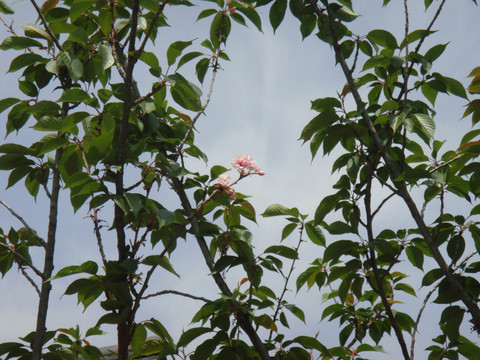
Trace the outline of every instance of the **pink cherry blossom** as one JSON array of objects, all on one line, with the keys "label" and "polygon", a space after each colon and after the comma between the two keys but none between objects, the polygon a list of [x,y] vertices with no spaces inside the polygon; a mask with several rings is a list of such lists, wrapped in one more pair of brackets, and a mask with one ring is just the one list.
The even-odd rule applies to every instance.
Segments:
[{"label": "pink cherry blossom", "polygon": [[227,174],[221,174],[218,178],[218,183],[222,186],[227,188],[231,181],[231,177]]},{"label": "pink cherry blossom", "polygon": [[257,167],[254,160],[249,156],[245,155],[243,155],[233,159],[232,162],[233,167],[241,174],[245,174],[251,171],[255,171]]}]

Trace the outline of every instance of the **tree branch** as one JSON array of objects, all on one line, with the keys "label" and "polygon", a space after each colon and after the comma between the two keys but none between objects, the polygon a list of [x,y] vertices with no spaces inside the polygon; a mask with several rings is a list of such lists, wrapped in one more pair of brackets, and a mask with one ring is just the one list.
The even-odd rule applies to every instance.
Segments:
[{"label": "tree branch", "polygon": [[366,220],[369,245],[369,257],[367,254],[367,259],[368,259],[373,271],[377,289],[376,291],[380,296],[391,325],[394,330],[396,336],[402,351],[403,355],[406,360],[410,359],[403,334],[395,318],[383,287],[384,277],[381,277],[376,262],[376,255],[373,243],[375,239],[373,232],[373,218],[371,208],[371,191],[372,175],[375,171],[374,164],[370,164],[369,175],[367,175],[367,186],[365,192],[365,198]]},{"label": "tree branch", "polygon": [[[437,289],[439,287],[440,283],[439,281],[428,293],[424,300],[422,305],[417,316],[417,318],[412,332],[411,347],[410,352],[411,356],[411,360],[414,360],[414,352],[416,337],[416,335],[419,323],[424,310],[427,304],[429,299]],[[454,271],[458,270],[461,266],[467,262],[473,256],[478,253],[475,251],[466,257],[459,265],[454,268]]]},{"label": "tree branch", "polygon": [[29,226],[27,222],[17,213],[7,204],[2,200],[0,200],[0,204],[4,206],[9,212],[21,222],[30,233],[34,236],[36,240],[40,242],[41,246],[42,245],[45,249],[47,245],[46,243],[37,233],[33,228]]},{"label": "tree branch", "polygon": [[205,302],[207,303],[212,301],[206,298],[193,295],[174,290],[164,290],[151,294],[142,297],[143,300],[146,299],[153,297],[169,294],[177,295]]},{"label": "tree branch", "polygon": [[239,325],[246,333],[262,360],[271,360],[268,351],[250,322],[248,315],[239,308],[239,304],[231,298],[233,294],[220,274],[213,272],[214,266],[215,265],[208,246],[204,237],[200,235],[200,229],[197,216],[196,215],[192,216],[194,212],[182,184],[178,178],[171,177],[171,184],[178,195],[191,225],[191,231],[195,237],[212,276],[223,295],[227,296],[230,300],[237,320]]},{"label": "tree branch", "polygon": [[16,257],[25,263],[25,264],[20,264],[18,261],[17,264],[21,267],[24,265],[28,267],[33,271],[34,271],[36,275],[43,279],[43,275],[41,271],[36,268],[31,262],[22,255],[16,251],[10,246],[1,242],[0,241],[0,246],[7,250],[11,253]]},{"label": "tree branch", "polygon": [[[272,319],[274,324],[277,320],[277,317],[281,308],[283,298],[285,294],[288,289],[288,284],[291,276],[295,267],[295,264],[297,259],[293,259],[292,262],[288,275],[285,277],[285,281],[283,289],[281,294],[279,298],[278,299],[276,308]],[[298,254],[298,251],[302,242],[303,242],[302,237],[303,237],[304,225],[302,221],[301,225],[300,230],[299,240],[295,250]],[[271,329],[269,333],[269,337],[268,342],[270,342],[272,338],[273,334],[273,329]]]},{"label": "tree branch", "polygon": [[[454,275],[451,272],[441,253],[435,244],[431,235],[417,207],[410,194],[404,181],[393,181],[396,187],[399,195],[404,201],[417,225],[420,232],[427,244],[434,258],[447,280],[453,291],[457,293],[462,301],[468,309],[473,319],[476,328],[480,329],[480,310],[477,304],[473,301]],[[333,40],[333,47],[338,61],[347,80],[349,87],[358,109],[363,119],[367,125],[374,147],[380,151],[382,148],[382,143],[370,117],[364,108],[364,104],[356,86],[352,75],[346,62],[332,23],[333,19],[329,13],[331,31]],[[393,180],[401,176],[386,150],[382,150],[382,156]],[[321,11],[313,0],[309,0],[313,7],[315,12],[322,23],[327,22]],[[330,14],[330,9],[327,1],[327,9]],[[438,10],[436,16],[440,13]],[[446,1],[444,0],[441,5]]]},{"label": "tree branch", "polygon": [[59,42],[57,38],[52,31],[49,26],[45,19],[45,18],[39,7],[36,3],[35,0],[31,0],[31,2],[38,14],[47,32],[51,38],[52,41],[61,52],[65,52],[62,46]]},{"label": "tree branch", "polygon": [[[60,189],[60,182],[59,163],[63,152],[63,148],[56,149],[53,171],[51,196],[49,214],[49,222],[47,236],[47,242],[45,250],[45,255],[43,275],[43,280],[41,288],[37,317],[36,334],[33,345],[33,360],[41,360],[42,354],[43,341],[46,330],[46,323],[49,301],[49,297],[52,286],[50,281],[45,281],[52,276],[54,265],[54,254],[56,239],[56,234],[58,210],[58,200]],[[66,114],[68,111],[68,103],[64,103],[62,111]]]}]

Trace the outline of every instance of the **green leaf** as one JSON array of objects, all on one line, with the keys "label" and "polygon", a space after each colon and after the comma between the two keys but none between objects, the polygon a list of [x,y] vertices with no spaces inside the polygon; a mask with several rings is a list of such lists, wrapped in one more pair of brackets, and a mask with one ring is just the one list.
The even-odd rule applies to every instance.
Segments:
[{"label": "green leaf", "polygon": [[135,325],[135,330],[131,340],[130,345],[135,355],[142,355],[143,349],[147,336],[147,330],[144,325],[140,324]]},{"label": "green leaf", "polygon": [[18,70],[24,67],[28,66],[37,62],[43,62],[45,59],[41,56],[37,54],[33,53],[27,53],[17,56],[10,64],[10,66],[8,72],[13,72]]},{"label": "green leaf", "polygon": [[99,49],[99,53],[101,58],[101,62],[103,71],[107,70],[108,69],[112,66],[114,65],[114,59],[112,51],[110,45],[105,44],[101,44]]},{"label": "green leaf", "polygon": [[299,336],[292,340],[296,342],[299,344],[303,347],[309,349],[313,349],[319,351],[323,354],[327,354],[328,352],[327,348],[323,345],[316,339],[312,337],[306,336]]},{"label": "green leaf", "polygon": [[217,10],[215,9],[204,9],[206,10],[202,10],[197,17],[196,21],[200,20],[201,19],[205,18],[217,13]]},{"label": "green leaf", "polygon": [[443,273],[441,269],[436,268],[431,270],[425,274],[422,280],[422,286],[428,286],[432,284],[443,277]]},{"label": "green leaf", "polygon": [[283,306],[287,309],[294,315],[303,322],[305,323],[305,315],[303,311],[299,308],[292,304],[286,304]]},{"label": "green leaf", "polygon": [[198,80],[203,84],[204,79],[210,65],[210,59],[208,58],[202,58],[196,65],[196,72]]},{"label": "green leaf", "polygon": [[35,163],[31,160],[20,154],[10,153],[12,154],[6,154],[2,156],[0,156],[0,170],[10,170],[16,168],[20,166],[30,165],[34,165]]},{"label": "green leaf", "polygon": [[394,50],[398,48],[398,45],[396,40],[394,36],[389,32],[385,30],[379,29],[377,30],[373,30],[368,33],[367,38],[373,43],[385,48],[388,48]]},{"label": "green leaf", "polygon": [[449,43],[445,44],[442,44],[436,45],[431,48],[425,53],[424,57],[431,63],[433,63],[438,57],[442,55],[448,44]]},{"label": "green leaf", "polygon": [[283,228],[281,237],[281,241],[282,241],[288,237],[297,227],[298,226],[297,223],[289,223]]},{"label": "green leaf", "polygon": [[298,254],[296,250],[292,248],[286,246],[280,245],[274,245],[269,247],[263,252],[268,253],[273,253],[293,260],[298,259]]},{"label": "green leaf", "polygon": [[406,248],[406,253],[409,260],[414,266],[422,270],[423,270],[424,255],[422,251],[416,247],[414,246],[410,246]]},{"label": "green leaf", "polygon": [[287,213],[289,209],[282,205],[278,204],[272,204],[274,205],[270,205],[261,215],[264,217],[271,217],[276,216],[287,215]]},{"label": "green leaf", "polygon": [[434,138],[433,137],[435,130],[435,123],[433,119],[429,116],[425,114],[418,113],[414,115],[416,116],[415,117],[418,122],[419,127],[421,134],[422,134],[428,139]]},{"label": "green leaf", "polygon": [[163,268],[173,274],[179,278],[180,278],[180,275],[175,271],[170,262],[166,256],[154,255],[150,255],[145,258],[142,262],[143,264],[152,266],[157,265],[161,266]]},{"label": "green leaf", "polygon": [[1,113],[10,107],[20,102],[20,99],[16,98],[8,97],[10,98],[5,98],[0,100],[0,113]]},{"label": "green leaf", "polygon": [[444,332],[452,342],[457,341],[460,335],[459,328],[462,322],[465,312],[466,311],[458,306],[449,306],[444,309],[441,316],[440,323],[444,325],[442,328]]},{"label": "green leaf", "polygon": [[174,345],[174,342],[172,338],[162,323],[161,323],[157,320],[153,318],[152,317],[149,321],[144,323],[145,326],[151,331],[155,334],[160,336],[163,340],[169,344]]},{"label": "green leaf", "polygon": [[[427,30],[423,29],[418,29],[408,34],[407,39],[408,39],[408,43],[411,44],[423,38],[425,38],[432,34],[436,32],[436,31]],[[406,42],[404,38],[400,45],[400,49],[402,49],[406,46]]]},{"label": "green leaf", "polygon": [[77,88],[74,88],[70,89],[66,89],[61,96],[57,101],[58,102],[83,102],[89,100],[90,100],[90,95],[85,91],[81,89]]},{"label": "green leaf", "polygon": [[224,167],[219,165],[214,165],[210,170],[210,178],[213,180],[217,178],[220,175],[228,171],[228,169]]},{"label": "green leaf", "polygon": [[43,45],[42,43],[38,41],[31,38],[26,37],[14,36],[10,36],[5,39],[0,46],[0,50],[7,50],[11,49],[18,50],[22,50],[31,47],[42,47]]},{"label": "green leaf", "polygon": [[211,329],[202,327],[198,327],[196,328],[192,328],[186,331],[181,335],[177,345],[177,347],[184,347],[191,343],[194,340],[202,335],[203,335],[212,331]]},{"label": "green leaf", "polygon": [[243,16],[235,12],[230,14],[230,18],[231,18],[238,23],[244,26],[247,26],[246,22]]},{"label": "green leaf", "polygon": [[263,314],[259,316],[255,316],[253,319],[255,323],[257,326],[261,326],[269,330],[275,331],[276,332],[278,331],[277,327],[275,323],[271,317],[265,314]]},{"label": "green leaf", "polygon": [[347,255],[351,253],[351,251],[358,248],[358,244],[350,240],[337,240],[331,244],[325,249],[323,261],[327,262],[331,260],[335,262],[343,255]]},{"label": "green leaf", "polygon": [[276,30],[283,20],[285,16],[287,5],[287,0],[276,0],[273,4],[270,9],[269,16],[270,22],[273,28],[274,32]]},{"label": "green leaf", "polygon": [[255,9],[255,8],[248,6],[239,6],[235,9],[237,10],[243,14],[256,26],[258,30],[262,32],[261,18]]},{"label": "green leaf", "polygon": [[215,16],[211,24],[210,31],[210,40],[215,49],[219,46],[220,43],[225,43],[229,35],[231,28],[231,21],[229,17],[220,10]]},{"label": "green leaf", "polygon": [[26,95],[32,97],[37,97],[38,93],[38,90],[34,83],[29,81],[18,81],[19,89]]},{"label": "green leaf", "polygon": [[97,273],[98,269],[98,265],[93,261],[87,261],[80,265],[74,265],[65,267],[58,271],[56,275],[48,279],[47,281],[52,281],[52,280],[75,274],[84,273],[86,273],[94,275]]},{"label": "green leaf", "polygon": [[25,176],[31,172],[32,168],[29,166],[19,166],[12,170],[10,174],[8,179],[7,188],[9,188],[14,185],[20,180],[24,178]]},{"label": "green leaf", "polygon": [[85,13],[94,3],[96,1],[92,0],[83,0],[81,1],[77,1],[73,2],[70,8],[70,15],[71,21],[72,23]]},{"label": "green leaf", "polygon": [[4,0],[0,0],[0,12],[4,13],[5,14],[14,14],[14,10],[7,4],[6,3]]},{"label": "green leaf", "polygon": [[397,283],[394,288],[397,290],[403,291],[411,295],[416,296],[416,295],[415,291],[411,285],[404,283]]},{"label": "green leaf", "polygon": [[203,53],[196,51],[195,52],[191,52],[184,55],[183,55],[178,63],[177,68],[177,70],[182,66],[188,62],[198,57],[203,55]]},{"label": "green leaf", "polygon": [[465,99],[468,100],[468,95],[467,97],[466,91],[463,85],[457,80],[452,78],[446,77],[443,78],[446,80],[447,90],[448,92],[452,94]]},{"label": "green leaf", "polygon": [[[65,52],[62,52],[58,57],[56,63],[56,67],[57,69],[64,65],[67,67],[69,73],[72,80],[76,81],[80,79],[83,75],[83,65],[81,61],[73,54]],[[51,72],[58,73],[53,71]]]},{"label": "green leaf", "polygon": [[317,245],[325,247],[326,246],[326,242],[325,237],[320,227],[313,225],[315,224],[311,221],[305,224],[305,228],[307,235],[311,241]]},{"label": "green leaf", "polygon": [[193,42],[194,41],[178,41],[173,43],[168,47],[167,54],[168,65],[170,66],[174,64],[178,56],[180,56],[182,52],[186,47],[190,46]]},{"label": "green leaf", "polygon": [[186,109],[194,111],[202,111],[202,105],[200,99],[201,94],[201,90],[193,84],[186,80],[182,75],[177,73],[168,76],[167,79],[172,85],[170,91],[173,98],[178,104]]},{"label": "green leaf", "polygon": [[315,14],[311,14],[307,16],[306,16],[301,20],[300,31],[302,35],[302,40],[309,36],[314,30],[316,26],[317,22],[317,18]]}]

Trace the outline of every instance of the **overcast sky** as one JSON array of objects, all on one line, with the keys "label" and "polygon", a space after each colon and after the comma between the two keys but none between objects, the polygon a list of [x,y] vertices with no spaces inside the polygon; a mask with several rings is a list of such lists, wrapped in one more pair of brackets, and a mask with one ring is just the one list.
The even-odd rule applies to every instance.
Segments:
[{"label": "overcast sky", "polygon": [[[302,129],[315,114],[310,109],[310,101],[320,97],[333,96],[343,87],[345,81],[340,68],[334,66],[334,57],[329,47],[312,36],[302,41],[297,20],[288,15],[274,36],[267,19],[267,8],[262,8],[264,34],[258,32],[252,24],[248,30],[235,23],[225,51],[233,61],[222,63],[210,105],[198,124],[197,144],[210,158],[207,166],[199,162],[191,165],[196,169],[205,173],[215,164],[228,167],[235,155],[250,154],[268,175],[247,178],[236,187],[238,191],[253,196],[252,201],[259,215],[269,204],[276,203],[297,207],[304,213],[313,214],[321,198],[333,192],[331,188],[338,175],[331,175],[331,165],[334,157],[326,158],[319,156],[312,162],[308,145],[302,147],[298,139]],[[480,45],[478,15],[480,10],[469,0],[448,1],[434,29],[441,30],[430,37],[427,45],[451,42],[433,70],[468,84],[467,74],[478,64]],[[37,304],[36,293],[23,277],[12,270],[0,283],[0,342],[12,341],[34,329]],[[65,191],[60,194],[62,203],[59,220],[56,271],[69,264],[79,264],[89,259],[99,260],[90,221],[86,217],[88,209],[82,208],[74,215],[69,205],[69,193]],[[181,279],[160,272],[150,288],[152,292],[164,289],[176,289],[215,299],[218,291],[193,241],[185,242],[180,241],[179,248],[172,256],[172,261]],[[403,1],[395,0],[384,9],[380,0],[357,1],[355,10],[362,15],[352,26],[355,33],[365,34],[374,29],[387,29],[400,38],[404,30]],[[75,326],[78,322],[84,331],[95,323],[102,311],[93,306],[82,314],[82,306],[76,306],[76,297],[62,295],[71,278],[54,282],[48,324],[49,329]],[[201,304],[166,296],[146,302],[137,320],[154,316],[172,330],[172,335],[176,340]],[[471,125],[468,119],[460,120],[466,102],[453,96],[439,95],[436,109],[437,139],[447,139],[447,146],[454,148]],[[208,33],[208,20],[194,23],[198,9],[167,8],[167,16],[172,27],[164,32],[157,42],[158,54],[162,54],[170,42],[177,40],[205,39]],[[4,190],[8,174],[4,172],[0,174],[0,198],[8,203],[45,237],[47,221],[46,198],[40,194],[36,202],[23,190],[20,182],[14,189]],[[288,300],[302,305],[308,317],[306,327],[292,318],[293,331],[312,336],[320,330],[320,337],[336,345],[336,334],[329,334],[329,326],[337,329],[337,324],[329,325],[319,322],[322,310],[320,294],[313,288],[308,294],[303,290],[296,296],[292,292]],[[255,234],[254,245],[258,251],[278,241],[284,222],[276,219],[259,219],[257,224],[247,224]],[[0,98],[18,95],[16,80],[20,73],[6,74],[12,54],[2,53],[0,64]],[[409,1],[411,30],[426,28],[438,3],[434,2],[431,9],[425,13],[422,1]],[[405,208],[399,203],[394,203],[381,217],[387,227],[409,226],[411,222]],[[19,23],[27,24],[36,20],[29,1],[7,1],[17,12],[14,27],[21,33]],[[12,134],[4,141],[6,114],[0,114],[0,142],[31,142],[29,132],[21,130],[19,138]],[[304,263],[296,266],[299,272],[311,261],[322,255],[317,247],[307,246],[302,249]],[[0,226],[5,231],[20,224],[0,207]],[[115,328],[105,326],[108,336],[98,337],[96,345],[109,345],[115,342]],[[156,200],[167,201],[168,208],[173,210],[178,202],[173,195],[163,191]],[[417,340],[417,352],[433,337],[424,326],[423,341]],[[374,355],[376,359],[394,359],[398,350],[396,343],[385,357]],[[151,85],[142,74],[136,74],[142,90],[147,90]],[[114,250],[114,234],[104,234],[107,249]],[[229,282],[234,286],[241,278],[234,272]],[[7,36],[6,29],[0,26],[0,39]],[[433,306],[428,306],[430,317],[437,311]],[[297,240],[292,237],[287,244],[293,245]],[[60,93],[52,95],[56,100]]]}]

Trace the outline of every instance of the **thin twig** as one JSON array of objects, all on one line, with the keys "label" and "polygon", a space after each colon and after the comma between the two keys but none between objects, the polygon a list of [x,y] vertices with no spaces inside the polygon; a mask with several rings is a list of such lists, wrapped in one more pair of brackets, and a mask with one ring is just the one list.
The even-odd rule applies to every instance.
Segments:
[{"label": "thin twig", "polygon": [[183,139],[180,143],[177,149],[177,154],[180,154],[190,134],[193,129],[195,124],[199,118],[204,112],[208,105],[210,101],[215,81],[216,75],[218,71],[219,67],[219,58],[221,51],[219,46],[216,53],[213,58],[213,63],[214,61],[213,67],[212,76],[208,92],[204,103],[202,107],[202,110],[198,112],[192,120],[192,122],[187,130]]},{"label": "thin twig", "polygon": [[[410,350],[411,354],[411,360],[414,360],[414,350],[416,338],[416,335],[419,323],[424,310],[427,304],[429,299],[437,289],[439,287],[440,283],[439,281],[428,293],[424,300],[422,305],[417,316],[417,318],[414,326],[412,331],[411,348]],[[478,253],[475,251],[467,256],[463,261],[456,266],[453,270],[456,271],[472,257]]]},{"label": "thin twig", "polygon": [[106,256],[104,251],[102,237],[100,231],[100,227],[98,217],[98,212],[101,208],[94,208],[94,212],[92,216],[91,214],[90,216],[94,224],[94,230],[97,241],[97,243],[101,257],[103,265],[105,266],[107,265],[107,261]]},{"label": "thin twig", "polygon": [[[275,322],[276,324],[277,318],[282,307],[282,302],[285,295],[288,289],[288,284],[291,276],[295,267],[295,264],[297,259],[293,259],[292,262],[288,275],[285,278],[284,286],[281,294],[279,298],[278,299],[276,308],[272,319],[274,324]],[[299,231],[299,240],[295,250],[298,254],[299,247],[300,249],[301,244],[304,240],[301,238],[303,237],[304,225],[302,222]],[[271,329],[269,335],[268,341],[270,344],[273,334],[273,329]]]},{"label": "thin twig", "polygon": [[214,273],[213,270],[215,264],[205,239],[200,233],[200,225],[197,216],[191,216],[194,211],[191,205],[182,183],[178,178],[171,177],[169,180],[173,188],[177,193],[191,225],[191,231],[195,237],[199,246],[205,261],[210,271],[213,278],[223,295],[231,299],[230,302],[234,313],[239,325],[248,336],[258,354],[262,360],[271,360],[268,351],[250,322],[248,314],[247,314],[239,308],[239,303],[232,299],[232,293],[228,286],[219,273]]},{"label": "thin twig", "polygon": [[164,290],[155,293],[144,296],[142,299],[143,300],[153,297],[169,294],[172,294],[181,296],[205,302],[207,303],[212,301],[206,298],[193,295],[186,293],[181,292],[174,290]]},{"label": "thin twig", "polygon": [[0,246],[7,250],[11,253],[16,257],[21,260],[25,264],[20,264],[20,261],[16,263],[20,266],[24,265],[28,267],[34,271],[36,275],[38,275],[42,280],[44,277],[42,273],[42,272],[37,269],[30,261],[21,254],[16,251],[10,246],[1,242],[0,241]]},{"label": "thin twig", "polygon": [[428,171],[431,173],[433,173],[437,171],[446,166],[447,166],[453,162],[461,158],[462,156],[463,155],[458,155],[453,158],[443,163],[442,163]]},{"label": "thin twig", "polygon": [[34,288],[38,295],[40,296],[40,290],[37,285],[34,281],[28,274],[22,266],[19,266],[20,270],[22,274],[27,280]]},{"label": "thin twig", "polygon": [[0,204],[4,206],[9,212],[21,222],[30,233],[34,236],[36,240],[40,242],[40,243],[44,248],[46,247],[46,243],[37,233],[34,229],[30,227],[26,221],[18,214],[7,204],[2,200],[0,200]]},{"label": "thin twig", "polygon": [[136,105],[141,103],[149,98],[150,98],[156,93],[162,89],[166,84],[166,80],[163,80],[160,84],[154,87],[150,92],[136,100],[132,103],[132,107]]},{"label": "thin twig", "polygon": [[386,202],[394,196],[396,195],[396,193],[392,193],[389,195],[384,199],[382,201],[377,208],[372,214],[372,218],[376,217],[375,216],[380,210]]},{"label": "thin twig", "polygon": [[[425,33],[420,40],[414,51],[416,54],[419,51],[428,34],[439,16],[446,1],[447,0],[442,0],[432,20],[429,25],[425,31]],[[407,72],[407,76],[411,76],[410,75],[413,69],[414,63],[412,60],[409,67]],[[398,97],[398,99],[401,99],[403,95],[403,88]]]},{"label": "thin twig", "polygon": [[31,2],[38,14],[43,24],[51,39],[59,50],[64,53],[64,50],[62,46],[59,42],[57,38],[52,31],[49,26],[42,12],[39,7],[35,1],[36,0],[31,0]]},{"label": "thin twig", "polygon": [[364,198],[366,217],[367,229],[369,245],[369,252],[366,252],[367,261],[369,262],[373,272],[377,289],[373,288],[380,296],[383,306],[387,314],[388,318],[397,338],[397,340],[401,348],[403,355],[406,360],[410,360],[408,351],[402,331],[399,326],[394,315],[386,295],[383,287],[384,277],[381,275],[377,266],[376,255],[374,247],[372,244],[374,242],[375,238],[373,234],[373,218],[371,208],[371,192],[372,178],[371,174],[375,173],[375,164],[371,164],[367,178],[367,186],[365,192],[365,198]]},{"label": "thin twig", "polygon": [[153,30],[160,15],[162,15],[165,7],[169,0],[164,0],[158,9],[151,21],[150,25],[145,34],[145,36],[142,42],[135,55],[136,59],[138,60],[145,48],[149,38]]}]

